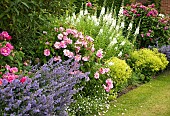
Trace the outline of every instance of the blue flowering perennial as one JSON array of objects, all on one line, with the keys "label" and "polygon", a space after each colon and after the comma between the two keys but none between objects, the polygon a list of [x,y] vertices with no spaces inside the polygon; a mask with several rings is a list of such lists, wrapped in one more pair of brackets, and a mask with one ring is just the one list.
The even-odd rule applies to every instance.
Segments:
[{"label": "blue flowering perennial", "polygon": [[68,115],[66,111],[68,106],[73,102],[72,96],[80,90],[83,88],[79,88],[75,89],[75,85],[80,82],[82,78],[88,78],[88,73],[82,73],[77,69],[79,69],[79,65],[77,63],[73,63],[69,60],[64,62],[53,63],[53,59],[52,59],[46,64],[45,64],[39,68],[34,69],[32,72],[33,73],[33,77],[32,78],[28,78],[24,83],[21,83],[19,79],[15,79],[12,83],[8,83],[7,80],[3,79],[3,83],[0,87],[0,115],[3,116],[9,116],[7,115],[14,116],[47,116],[55,116],[53,115],[62,116],[66,116]]}]

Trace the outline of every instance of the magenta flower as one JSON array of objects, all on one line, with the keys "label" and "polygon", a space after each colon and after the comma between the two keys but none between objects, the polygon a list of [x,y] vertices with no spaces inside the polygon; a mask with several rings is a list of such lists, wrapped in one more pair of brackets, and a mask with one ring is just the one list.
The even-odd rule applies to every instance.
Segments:
[{"label": "magenta flower", "polygon": [[91,2],[87,2],[89,3],[86,3],[87,8],[88,7],[92,7],[92,3]]},{"label": "magenta flower", "polygon": [[14,49],[14,46],[11,45],[11,43],[7,42],[5,46],[12,50]]},{"label": "magenta flower", "polygon": [[27,77],[25,76],[21,78],[20,81],[22,83],[24,83],[27,79]]},{"label": "magenta flower", "polygon": [[11,66],[7,65],[4,67],[8,70],[10,70],[10,67]]},{"label": "magenta flower", "polygon": [[11,69],[10,67],[10,72],[13,73],[14,73],[18,72],[18,68],[16,67],[12,67]]},{"label": "magenta flower", "polygon": [[96,54],[97,57],[101,59],[102,57],[103,59],[103,50],[101,49],[99,49]]},{"label": "magenta flower", "polygon": [[0,49],[0,54],[4,56],[6,56],[10,55],[11,51],[11,49],[7,47],[3,47],[1,48]]},{"label": "magenta flower", "polygon": [[105,72],[104,68],[100,68],[99,70],[100,74],[105,74]]},{"label": "magenta flower", "polygon": [[106,92],[110,92],[110,90],[110,89],[112,89],[107,86],[103,85],[104,88]]},{"label": "magenta flower", "polygon": [[148,35],[146,36],[150,37],[150,33],[149,32],[145,34]]},{"label": "magenta flower", "polygon": [[51,55],[50,54],[50,50],[49,49],[45,49],[44,51],[44,55],[47,56]]},{"label": "magenta flower", "polygon": [[95,79],[99,79],[99,73],[97,71],[94,75],[94,77]]},{"label": "magenta flower", "polygon": [[7,33],[9,32],[4,31],[0,34],[7,40],[11,40],[11,36]]}]

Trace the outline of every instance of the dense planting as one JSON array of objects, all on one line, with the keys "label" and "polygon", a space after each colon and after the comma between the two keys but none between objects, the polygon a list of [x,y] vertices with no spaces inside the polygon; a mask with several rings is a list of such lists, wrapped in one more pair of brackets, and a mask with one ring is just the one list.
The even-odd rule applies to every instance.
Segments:
[{"label": "dense planting", "polygon": [[[116,99],[118,95],[122,90],[130,85],[148,82],[156,73],[165,69],[168,64],[165,54],[169,52],[169,47],[165,47],[159,48],[163,45],[169,44],[169,18],[161,14],[154,8],[154,4],[146,6],[139,3],[128,5],[124,7],[122,2],[121,10],[113,9],[121,4],[112,4],[112,1],[104,1],[102,8],[99,1],[88,2],[81,5],[74,0],[71,1],[57,1],[49,2],[45,1],[15,2],[4,1],[0,2],[7,9],[0,17],[4,20],[0,24],[3,28],[0,33],[0,111],[1,115],[39,115],[43,116],[47,115],[74,116],[81,116],[104,115],[108,110],[110,106],[109,104],[110,100]],[[73,11],[78,5],[82,7],[77,8]],[[11,22],[8,26],[6,21]],[[3,7],[0,11],[4,11]],[[56,8],[55,4],[59,5]]]}]

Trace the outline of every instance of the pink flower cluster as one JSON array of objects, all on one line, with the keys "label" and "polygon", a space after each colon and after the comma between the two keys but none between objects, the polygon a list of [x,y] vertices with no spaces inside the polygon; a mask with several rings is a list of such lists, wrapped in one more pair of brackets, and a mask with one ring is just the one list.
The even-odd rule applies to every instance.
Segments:
[{"label": "pink flower cluster", "polygon": [[[60,28],[54,28],[57,33],[57,39],[54,43],[53,46],[55,50],[62,50],[64,56],[70,58],[74,58],[76,62],[77,61],[89,61],[90,59],[90,57],[95,50],[93,42],[94,40],[93,38],[89,36],[85,36],[80,32],[75,29],[71,29],[71,28],[66,29],[62,27],[58,27]],[[101,59],[102,57],[103,59],[103,53],[102,49],[99,49],[96,54],[97,57]],[[51,52],[50,53],[50,49],[45,49],[44,51],[44,55],[46,56],[50,56]],[[61,61],[61,56],[54,56],[55,60],[57,61]],[[82,54],[81,50],[84,51],[84,50],[86,51],[85,53],[83,52]],[[46,43],[50,43],[49,42],[45,42],[45,44],[47,45]]]},{"label": "pink flower cluster", "polygon": [[103,85],[103,86],[106,91],[106,92],[110,92],[110,91],[113,87],[113,81],[111,79],[107,79],[106,82],[107,85]]},{"label": "pink flower cluster", "polygon": [[86,3],[87,8],[88,7],[92,7],[92,3],[91,2],[87,2],[89,3]]},{"label": "pink flower cluster", "polygon": [[[5,69],[8,71],[2,75],[2,78],[5,79],[10,83],[14,80],[19,77],[16,73],[18,72],[18,68],[16,67],[10,67],[8,64],[7,66],[6,64]],[[21,78],[20,81],[22,83],[24,83],[26,81],[27,77],[26,78],[25,76]],[[0,85],[2,85],[2,79],[0,79]]]},{"label": "pink flower cluster", "polygon": [[109,72],[111,70],[108,68],[100,68],[99,71],[97,71],[94,75],[94,76],[95,79],[99,79],[100,74],[105,74]]},{"label": "pink flower cluster", "polygon": [[1,47],[3,45],[0,45],[0,54],[4,56],[9,56],[11,52],[14,48],[8,41],[5,46]]},{"label": "pink flower cluster", "polygon": [[9,32],[3,31],[4,32],[0,33],[0,40],[11,40],[13,38],[7,33]]},{"label": "pink flower cluster", "polygon": [[123,14],[128,17],[130,17],[130,18],[134,15],[138,17],[142,15],[144,13],[146,13],[145,16],[149,16],[156,17],[158,15],[158,11],[154,8],[156,6],[154,4],[146,6],[145,6],[140,3],[135,3],[137,4],[131,4],[129,7],[129,5],[124,8]]}]

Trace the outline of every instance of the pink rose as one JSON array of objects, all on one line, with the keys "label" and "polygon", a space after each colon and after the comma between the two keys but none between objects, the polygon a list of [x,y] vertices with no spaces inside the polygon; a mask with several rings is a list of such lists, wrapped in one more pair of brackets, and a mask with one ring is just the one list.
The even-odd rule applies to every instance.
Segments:
[{"label": "pink rose", "polygon": [[65,30],[63,29],[65,28],[61,27],[59,29],[61,32]]},{"label": "pink rose", "polygon": [[4,55],[2,56],[6,56],[10,55],[11,51],[11,49],[7,47],[2,47],[0,50],[0,54]]},{"label": "pink rose", "polygon": [[88,36],[86,36],[86,39],[91,42],[95,41],[94,40],[92,37]]},{"label": "pink rose", "polygon": [[8,70],[10,70],[10,67],[11,66],[7,65],[4,67]]},{"label": "pink rose", "polygon": [[149,38],[150,37],[150,33],[149,32],[146,34]]},{"label": "pink rose", "polygon": [[71,51],[68,56],[70,58],[72,58],[74,55],[73,51],[72,53]]},{"label": "pink rose", "polygon": [[54,59],[54,61],[61,61],[61,57],[59,56],[55,56]]},{"label": "pink rose", "polygon": [[99,79],[99,73],[97,71],[94,75],[94,77],[95,79]]},{"label": "pink rose", "polygon": [[83,61],[88,61],[89,60],[89,56],[85,56],[83,57],[82,58]]},{"label": "pink rose", "polygon": [[6,73],[2,76],[5,80],[6,78],[8,82],[12,82],[16,77],[16,75],[12,73],[13,74],[9,73]]},{"label": "pink rose", "polygon": [[65,41],[61,41],[59,46],[62,48],[66,48],[67,46]]},{"label": "pink rose", "polygon": [[54,46],[56,50],[57,49],[60,49],[60,42],[55,42]]},{"label": "pink rose", "polygon": [[106,81],[106,85],[107,84],[109,88],[113,88],[113,81],[111,79],[107,79]]},{"label": "pink rose", "polygon": [[66,29],[66,31],[69,35],[72,31],[72,29]]},{"label": "pink rose", "polygon": [[72,40],[67,38],[67,39],[64,40],[66,44],[72,44]]},{"label": "pink rose", "polygon": [[94,45],[92,45],[91,51],[94,52],[95,50]]},{"label": "pink rose", "polygon": [[89,3],[86,3],[87,8],[88,7],[92,7],[92,3],[91,2],[87,2]]},{"label": "pink rose", "polygon": [[109,92],[111,88],[110,88],[107,86],[103,85],[104,88],[106,92]]},{"label": "pink rose", "polygon": [[4,31],[1,33],[3,37],[7,40],[11,40],[11,36],[7,33],[9,32]]},{"label": "pink rose", "polygon": [[105,74],[105,72],[104,68],[100,68],[99,70],[100,74]]},{"label": "pink rose", "polygon": [[97,57],[101,59],[102,57],[103,59],[103,50],[101,49],[99,49],[96,54]]},{"label": "pink rose", "polygon": [[0,79],[0,85],[4,84],[2,83],[2,79]]},{"label": "pink rose", "polygon": [[27,80],[27,76],[26,78],[25,76],[21,78],[20,81],[22,83],[23,83]]},{"label": "pink rose", "polygon": [[49,49],[45,49],[44,51],[44,55],[47,56],[51,55],[50,54],[50,50]]},{"label": "pink rose", "polygon": [[62,35],[64,34],[58,34],[58,36],[57,36],[59,40],[62,40],[64,36]]},{"label": "pink rose", "polygon": [[106,73],[110,71],[110,69],[108,68],[104,68],[104,69]]},{"label": "pink rose", "polygon": [[13,73],[14,73],[18,72],[18,68],[16,67],[12,67],[11,69],[10,67],[10,72]]},{"label": "pink rose", "polygon": [[7,42],[5,46],[12,50],[14,49],[14,46],[11,45],[11,43]]},{"label": "pink rose", "polygon": [[76,62],[77,60],[77,62],[81,60],[81,55],[76,55],[74,58]]}]

